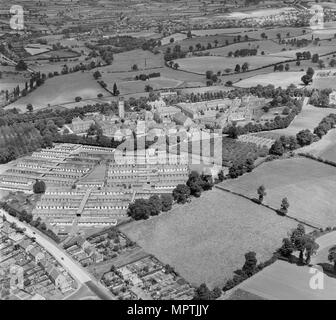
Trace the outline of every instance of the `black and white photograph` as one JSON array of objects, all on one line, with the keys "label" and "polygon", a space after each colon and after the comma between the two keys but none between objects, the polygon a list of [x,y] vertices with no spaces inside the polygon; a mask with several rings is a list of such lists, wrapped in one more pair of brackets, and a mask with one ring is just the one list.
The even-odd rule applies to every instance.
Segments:
[{"label": "black and white photograph", "polygon": [[11,303],[12,310],[19,301],[39,300],[68,302],[78,300],[87,306],[104,300],[108,308],[121,308],[115,319],[179,319],[183,317],[214,319],[213,312],[224,311],[234,300],[236,310],[249,300],[261,303],[274,300],[336,300],[336,1],[276,0],[0,0],[0,304]]}]

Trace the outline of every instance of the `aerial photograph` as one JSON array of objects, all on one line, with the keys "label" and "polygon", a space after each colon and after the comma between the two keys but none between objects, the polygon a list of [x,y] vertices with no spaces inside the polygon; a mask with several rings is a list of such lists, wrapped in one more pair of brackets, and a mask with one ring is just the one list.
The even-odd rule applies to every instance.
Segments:
[{"label": "aerial photograph", "polygon": [[127,315],[145,315],[160,318],[166,310],[173,320],[175,315],[207,316],[213,302],[224,307],[233,300],[336,300],[336,0],[9,0],[0,0],[0,301],[6,300],[114,300],[115,305],[127,299]]}]

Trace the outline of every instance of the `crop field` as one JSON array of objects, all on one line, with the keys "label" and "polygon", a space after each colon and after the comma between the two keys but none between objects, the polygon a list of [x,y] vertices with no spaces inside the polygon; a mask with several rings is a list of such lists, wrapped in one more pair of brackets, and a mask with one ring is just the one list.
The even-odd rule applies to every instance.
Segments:
[{"label": "crop field", "polygon": [[256,251],[259,262],[270,258],[275,249],[281,245],[282,238],[286,236],[287,232],[296,226],[295,222],[280,217],[270,210],[260,207],[253,203],[222,191],[216,189],[203,193],[201,197],[193,199],[191,203],[177,207],[171,211],[146,221],[133,222],[121,227],[122,231],[141,246],[148,252],[157,256],[160,260],[173,266],[180,275],[193,284],[198,285],[204,282],[211,287],[224,285],[226,279],[233,277],[233,272],[244,264],[244,254],[249,251]]},{"label": "crop field", "polygon": [[296,135],[300,131],[306,129],[313,131],[317,126],[322,119],[331,113],[336,113],[336,109],[328,108],[321,108],[315,107],[309,104],[304,105],[300,114],[295,117],[295,118],[287,128],[275,130],[271,131],[280,135]]},{"label": "crop field", "polygon": [[211,70],[215,72],[220,71],[224,72],[226,68],[234,69],[237,63],[241,65],[248,61],[249,69],[254,69],[262,67],[268,65],[281,62],[286,59],[280,57],[266,56],[237,57],[237,58],[222,57],[212,56],[204,56],[202,57],[195,57],[179,59],[175,60],[179,65],[181,70],[184,70],[201,74],[205,74],[206,70]]},{"label": "crop field", "polygon": [[55,77],[46,81],[44,85],[36,89],[31,93],[8,106],[7,108],[13,108],[15,107],[25,111],[27,104],[31,103],[35,110],[46,107],[50,104],[50,106],[75,101],[75,97],[79,96],[83,99],[97,98],[98,93],[106,95],[106,91],[100,87],[100,86],[93,78],[91,73],[83,72],[77,72],[71,74]]},{"label": "crop field", "polygon": [[228,180],[220,184],[227,189],[243,194],[250,197],[257,197],[257,188],[261,185],[265,186],[267,195],[264,199],[264,203],[275,208],[280,208],[282,198],[287,197],[290,204],[288,215],[309,222],[318,227],[336,226],[336,199],[334,195],[334,191],[336,187],[336,168],[318,162],[313,160],[302,158],[295,158],[293,159],[277,160],[265,163],[255,169],[252,173],[246,174],[234,180]]},{"label": "crop field", "polygon": [[297,150],[296,151],[296,152],[300,152],[307,153],[314,155],[315,157],[319,157],[325,160],[336,162],[336,129],[334,129],[329,131],[326,135],[322,137],[322,139],[308,146],[303,147]]}]

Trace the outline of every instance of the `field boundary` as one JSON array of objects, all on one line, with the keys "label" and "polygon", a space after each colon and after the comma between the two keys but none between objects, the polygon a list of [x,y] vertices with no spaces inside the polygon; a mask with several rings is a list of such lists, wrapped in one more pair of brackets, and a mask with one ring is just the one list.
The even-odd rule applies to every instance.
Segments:
[{"label": "field boundary", "polygon": [[[215,185],[215,188],[219,189],[223,191],[243,198],[252,202],[256,204],[256,203],[253,198],[251,198],[247,196],[231,190],[219,185]],[[301,220],[292,216],[288,215],[284,215],[283,217],[286,217],[297,222],[305,225],[314,229],[319,230],[322,228],[314,225],[310,222],[303,220]],[[268,205],[262,203],[258,203],[258,205],[262,206],[270,210],[271,210],[277,214],[278,214],[278,209],[272,207]]]}]

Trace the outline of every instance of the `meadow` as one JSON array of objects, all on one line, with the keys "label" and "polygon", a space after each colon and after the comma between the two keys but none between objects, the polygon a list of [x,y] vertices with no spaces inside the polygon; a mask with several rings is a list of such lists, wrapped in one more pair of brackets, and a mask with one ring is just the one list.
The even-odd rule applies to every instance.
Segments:
[{"label": "meadow", "polygon": [[336,187],[336,168],[318,162],[313,160],[302,158],[291,158],[293,159],[276,160],[265,163],[256,168],[252,173],[246,174],[234,180],[228,180],[220,184],[225,188],[252,198],[257,198],[257,190],[260,185],[264,185],[267,193],[264,199],[264,203],[278,209],[280,206],[282,198],[287,197],[290,205],[288,215],[310,223],[318,227],[336,226],[336,199],[334,195],[334,191]]},{"label": "meadow", "polygon": [[281,135],[296,135],[299,131],[307,129],[311,130],[313,132],[314,128],[319,124],[322,119],[331,113],[336,113],[336,109],[328,108],[321,108],[315,107],[309,104],[304,104],[301,112],[295,118],[288,127],[283,129],[274,130],[271,132]]},{"label": "meadow", "polygon": [[204,56],[202,57],[193,57],[174,60],[179,64],[179,68],[186,71],[193,72],[200,74],[205,74],[206,70],[211,70],[215,72],[220,71],[225,72],[224,70],[227,68],[234,70],[237,63],[241,65],[248,61],[250,70],[262,67],[268,65],[281,62],[286,59],[280,57],[266,56],[262,56],[240,57],[235,58],[212,56]]},{"label": "meadow", "polygon": [[48,104],[53,105],[61,104],[75,101],[75,97],[79,96],[83,99],[97,98],[98,93],[106,95],[106,91],[97,83],[89,72],[77,72],[70,74],[56,77],[49,79],[42,85],[26,96],[7,106],[7,108],[17,108],[26,111],[27,104],[31,103],[35,110],[43,108],[48,106]]},{"label": "meadow", "polygon": [[303,147],[295,151],[298,153],[302,152],[303,153],[308,153],[313,155],[313,156],[322,158],[322,159],[331,161],[336,162],[336,129],[332,129],[324,136],[318,141],[308,146]]},{"label": "meadow", "polygon": [[233,276],[233,272],[244,264],[244,254],[249,251],[256,251],[259,262],[270,258],[275,249],[281,245],[282,238],[286,236],[287,232],[296,226],[296,223],[278,216],[273,212],[265,208],[260,207],[249,201],[216,189],[203,193],[200,198],[193,199],[191,203],[177,207],[171,211],[146,221],[128,223],[121,227],[122,232],[135,241],[148,252],[174,267],[179,274],[194,285],[199,285],[204,282],[211,287],[224,285],[225,281]]}]

